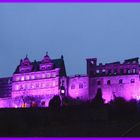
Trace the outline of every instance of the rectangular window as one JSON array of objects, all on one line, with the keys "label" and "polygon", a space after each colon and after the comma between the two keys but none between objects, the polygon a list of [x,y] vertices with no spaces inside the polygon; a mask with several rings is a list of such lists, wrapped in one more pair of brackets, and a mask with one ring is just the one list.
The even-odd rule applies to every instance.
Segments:
[{"label": "rectangular window", "polygon": [[111,75],[111,69],[108,70],[108,75]]},{"label": "rectangular window", "polygon": [[47,76],[44,74],[42,74],[42,78],[45,78]]},{"label": "rectangular window", "polygon": [[127,69],[127,74],[130,74],[131,73],[130,69]]},{"label": "rectangular window", "polygon": [[102,69],[102,74],[105,74],[106,70],[104,69]]},{"label": "rectangular window", "polygon": [[110,85],[111,83],[111,81],[109,79],[107,82],[107,85]]},{"label": "rectangular window", "polygon": [[24,81],[24,76],[21,76],[21,81]]},{"label": "rectangular window", "polygon": [[116,76],[117,72],[117,69],[114,69],[114,73]]},{"label": "rectangular window", "polygon": [[124,74],[124,70],[122,69],[120,69],[120,74]]},{"label": "rectangular window", "polygon": [[132,71],[135,75],[136,72],[136,68],[133,68]]},{"label": "rectangular window", "polygon": [[135,79],[131,79],[131,83],[135,83]]},{"label": "rectangular window", "polygon": [[99,68],[98,70],[97,68],[96,73],[99,74],[100,72]]},{"label": "rectangular window", "polygon": [[35,79],[35,76],[33,75],[31,75],[31,79]]}]

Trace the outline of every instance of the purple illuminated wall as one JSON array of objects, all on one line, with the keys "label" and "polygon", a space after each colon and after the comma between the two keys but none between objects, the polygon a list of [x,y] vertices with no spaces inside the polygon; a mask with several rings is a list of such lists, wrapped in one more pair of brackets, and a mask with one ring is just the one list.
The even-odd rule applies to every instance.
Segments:
[{"label": "purple illuminated wall", "polygon": [[[59,73],[59,69],[57,68],[52,70],[40,72],[35,72],[19,74],[14,74],[13,76],[12,93],[12,97],[13,99],[18,97],[29,96],[44,96],[44,98],[48,96],[53,97],[50,95],[58,95],[60,91],[59,90],[59,76],[58,78]],[[47,100],[46,102],[48,102]]]},{"label": "purple illuminated wall", "polygon": [[84,100],[88,100],[89,98],[89,93],[88,95],[89,91],[88,76],[84,75],[79,75],[77,76],[69,77],[68,93],[69,96],[76,99],[76,98],[79,99]]},{"label": "purple illuminated wall", "polygon": [[[114,99],[114,97],[122,97],[127,100],[135,99],[140,100],[140,72],[138,58],[129,59],[124,61],[124,63],[116,62],[104,64],[100,63],[97,66],[97,59],[93,58],[87,59],[87,75],[83,75],[67,76],[65,74],[61,75],[62,71],[61,70],[65,68],[56,67],[57,63],[51,60],[47,52],[42,61],[39,62],[36,68],[35,68],[35,64],[31,63],[27,56],[24,60],[21,60],[20,64],[17,70],[13,75],[12,80],[12,87],[11,96],[0,98],[0,108],[13,107],[17,108],[18,107],[31,107],[32,104],[41,107],[47,107],[51,98],[55,95],[65,95],[65,96],[84,101],[90,100],[94,98],[99,88],[100,88],[102,92],[102,96],[106,103]],[[38,69],[36,71],[32,69]]]},{"label": "purple illuminated wall", "polygon": [[90,81],[89,82],[90,87],[89,90],[90,99],[94,98],[97,92],[98,88],[101,88],[102,92],[102,96],[105,100],[106,103],[114,99],[114,97],[122,97],[127,100],[135,99],[139,100],[140,98],[140,84],[139,67],[138,58],[129,59],[125,60],[122,64],[119,62],[108,63],[104,65],[101,63],[100,62],[98,66],[97,63],[97,59],[95,58],[90,58],[92,59],[87,59],[87,73],[89,77]]}]

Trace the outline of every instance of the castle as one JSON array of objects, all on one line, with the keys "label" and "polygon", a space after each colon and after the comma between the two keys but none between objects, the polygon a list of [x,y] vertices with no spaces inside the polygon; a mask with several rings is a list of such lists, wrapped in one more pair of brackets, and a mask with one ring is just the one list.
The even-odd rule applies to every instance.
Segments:
[{"label": "castle", "polygon": [[60,59],[51,59],[47,52],[41,61],[30,62],[29,58],[26,56],[23,60],[21,59],[20,63],[11,77],[4,78],[0,78],[0,108],[11,108],[30,107],[31,103],[36,104],[41,107],[47,107],[50,100],[55,95],[60,95],[84,101],[90,100],[95,97],[98,90],[102,90],[102,96],[106,103],[114,99],[114,97],[122,97],[128,100],[134,99],[139,100],[140,98],[140,68],[138,58],[128,59],[122,63],[118,62],[103,64],[101,63],[97,64],[97,58],[92,58],[86,59],[87,65],[87,74],[81,75],[67,76],[65,66],[64,59],[62,55]]}]

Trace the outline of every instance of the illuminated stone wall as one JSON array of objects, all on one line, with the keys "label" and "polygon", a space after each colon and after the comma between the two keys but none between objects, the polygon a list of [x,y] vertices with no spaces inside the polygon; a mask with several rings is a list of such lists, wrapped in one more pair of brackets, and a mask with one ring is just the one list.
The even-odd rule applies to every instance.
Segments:
[{"label": "illuminated stone wall", "polygon": [[89,76],[83,75],[76,75],[78,76],[69,77],[68,80],[69,78],[68,83],[68,96],[72,97],[72,98],[84,100],[84,101],[89,99],[89,87],[88,80],[89,82],[88,77]]},{"label": "illuminated stone wall", "polygon": [[12,98],[8,97],[9,98],[0,98],[0,108],[8,108],[13,107],[13,102]]},{"label": "illuminated stone wall", "polygon": [[[12,77],[8,78],[1,78],[0,81],[1,96],[0,99],[0,108],[9,107],[31,107],[31,103],[36,103],[40,107],[47,107],[50,100],[55,95],[61,95],[65,96],[84,101],[90,100],[94,98],[99,88],[100,88],[102,92],[102,96],[105,100],[106,103],[114,99],[114,97],[122,97],[128,100],[135,99],[140,100],[140,70],[139,65],[138,58],[128,59],[123,62],[124,63],[116,62],[103,64],[101,63],[97,64],[97,59],[93,58],[87,59],[87,75],[66,76],[66,73],[63,58],[62,56],[60,59],[51,60],[47,52],[42,61],[34,62],[30,62],[27,56],[24,60],[21,60],[20,64],[17,68],[15,72]],[[11,89],[12,86],[12,91]]]},{"label": "illuminated stone wall", "polygon": [[92,59],[87,59],[87,73],[89,77],[89,93],[90,99],[94,98],[96,95],[98,89],[99,87],[102,91],[103,98],[104,98],[106,103],[114,99],[115,95],[117,97],[122,97],[126,99],[127,100],[135,99],[139,100],[140,98],[140,84],[139,69],[139,65],[138,58],[135,58],[126,60],[122,63],[118,62],[108,63],[104,65],[101,63],[100,62],[98,66],[97,63],[97,59],[95,58],[90,58]]},{"label": "illuminated stone wall", "polygon": [[91,78],[90,81],[90,90],[89,92],[91,96],[89,97],[94,98],[97,92],[98,88],[101,88],[103,97],[105,100],[105,102],[109,102],[109,101],[114,99],[114,96],[118,97],[122,97],[126,99],[127,100],[136,99],[140,99],[140,86],[139,75],[129,75],[125,76],[115,76],[95,78]]},{"label": "illuminated stone wall", "polygon": [[31,96],[38,97],[42,96],[42,100],[44,98],[51,97],[51,99],[54,95],[58,95],[60,91],[59,90],[59,69],[57,68],[52,70],[46,71],[33,72],[21,74],[15,74],[13,75],[12,92],[12,96],[13,100],[19,97],[24,98],[22,97]]}]

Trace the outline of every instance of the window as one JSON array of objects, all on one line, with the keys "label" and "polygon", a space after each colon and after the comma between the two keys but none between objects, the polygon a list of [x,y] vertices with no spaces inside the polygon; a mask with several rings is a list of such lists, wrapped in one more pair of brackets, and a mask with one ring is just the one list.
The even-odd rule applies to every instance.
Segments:
[{"label": "window", "polygon": [[102,73],[105,73],[105,69],[102,69]]},{"label": "window", "polygon": [[127,69],[127,74],[130,74],[131,73],[130,69]]},{"label": "window", "polygon": [[117,69],[114,69],[114,73],[116,76],[117,72]]},{"label": "window", "polygon": [[97,69],[96,72],[98,75],[100,72],[100,70]]},{"label": "window", "polygon": [[92,65],[93,63],[94,65],[94,61],[93,60],[90,61]]},{"label": "window", "polygon": [[33,75],[32,74],[31,79],[35,79],[35,76]]},{"label": "window", "polygon": [[26,80],[29,80],[29,75],[26,75]]},{"label": "window", "polygon": [[121,78],[119,81],[119,84],[122,84],[123,82],[123,80]]},{"label": "window", "polygon": [[22,76],[21,79],[21,81],[24,81],[24,76]]},{"label": "window", "polygon": [[45,74],[42,74],[42,78],[45,78]]},{"label": "window", "polygon": [[19,86],[17,84],[15,87],[15,90],[19,90]]},{"label": "window", "polygon": [[132,74],[133,72],[135,75],[136,71],[136,68],[133,68],[132,70]]},{"label": "window", "polygon": [[135,83],[135,79],[131,79],[131,83]]},{"label": "window", "polygon": [[108,75],[111,75],[111,69],[108,70]]},{"label": "window", "polygon": [[71,89],[75,89],[75,85],[73,83],[71,86]]},{"label": "window", "polygon": [[39,79],[40,77],[39,73],[38,75],[37,73],[36,78]]},{"label": "window", "polygon": [[83,84],[81,82],[79,85],[79,88],[83,88]]},{"label": "window", "polygon": [[97,81],[97,85],[101,85],[101,81]]},{"label": "window", "polygon": [[124,70],[122,69],[120,69],[120,74],[124,74]]},{"label": "window", "polygon": [[111,83],[111,81],[109,79],[107,82],[107,85],[110,85]]}]

